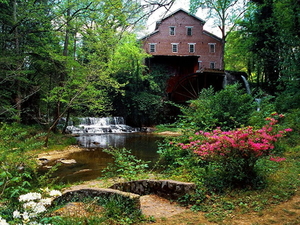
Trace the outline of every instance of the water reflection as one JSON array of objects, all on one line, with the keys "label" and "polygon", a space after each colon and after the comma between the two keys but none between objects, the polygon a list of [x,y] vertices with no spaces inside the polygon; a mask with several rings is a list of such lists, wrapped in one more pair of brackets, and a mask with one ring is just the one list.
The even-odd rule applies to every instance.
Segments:
[{"label": "water reflection", "polygon": [[73,182],[91,180],[102,176],[101,171],[106,168],[107,164],[113,162],[111,155],[108,154],[102,151],[102,149],[111,147],[118,148],[123,148],[130,149],[133,155],[140,159],[147,161],[151,161],[150,166],[154,165],[158,158],[157,150],[158,146],[158,142],[163,141],[162,137],[150,134],[138,133],[125,133],[121,134],[111,134],[89,135],[80,136],[77,139],[80,146],[85,148],[85,151],[70,153],[65,159],[75,159],[77,164],[64,164],[60,166],[58,171],[56,171],[54,175],[60,178],[61,181],[73,183]]}]

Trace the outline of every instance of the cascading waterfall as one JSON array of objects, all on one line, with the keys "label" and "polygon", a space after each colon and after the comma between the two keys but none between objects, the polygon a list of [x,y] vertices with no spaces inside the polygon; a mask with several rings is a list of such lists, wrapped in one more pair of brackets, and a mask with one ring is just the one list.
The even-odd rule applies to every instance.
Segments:
[{"label": "cascading waterfall", "polygon": [[135,129],[125,124],[124,118],[122,117],[86,117],[82,118],[77,118],[80,124],[76,125],[75,126],[75,122],[71,122],[72,125],[67,126],[67,130],[69,133],[76,134],[87,134],[116,133],[133,132],[136,130]]},{"label": "cascading waterfall", "polygon": [[246,78],[242,75],[241,77],[245,85],[247,93],[250,95],[251,95],[251,91],[249,83]]}]

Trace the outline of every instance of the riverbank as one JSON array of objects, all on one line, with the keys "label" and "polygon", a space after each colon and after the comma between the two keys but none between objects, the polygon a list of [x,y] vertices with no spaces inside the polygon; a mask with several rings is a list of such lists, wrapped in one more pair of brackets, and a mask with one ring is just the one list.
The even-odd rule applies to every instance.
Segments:
[{"label": "riverbank", "polygon": [[38,159],[47,159],[49,161],[55,160],[63,158],[65,158],[70,154],[76,152],[86,151],[85,150],[85,148],[80,147],[77,145],[70,145],[63,149],[59,150],[55,150],[39,153],[37,156]]}]

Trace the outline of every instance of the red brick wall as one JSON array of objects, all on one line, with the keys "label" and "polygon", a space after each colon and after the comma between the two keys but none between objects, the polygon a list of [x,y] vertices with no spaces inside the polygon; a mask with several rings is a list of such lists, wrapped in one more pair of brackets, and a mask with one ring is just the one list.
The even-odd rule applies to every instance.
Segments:
[{"label": "red brick wall", "polygon": [[[209,34],[203,30],[203,22],[194,17],[189,15],[183,11],[178,11],[178,12],[162,20],[162,23],[158,27],[158,32],[155,33],[143,39],[143,47],[147,53],[152,55],[179,56],[200,56],[199,60],[203,62],[201,62],[202,67],[206,68],[210,68],[210,62],[215,62],[215,68],[220,70],[221,60],[221,40]],[[149,43],[156,43],[156,52],[150,54],[149,47]],[[178,43],[178,53],[172,53],[172,43]],[[195,52],[191,53],[189,51],[189,47],[188,43],[195,43]],[[175,35],[173,36],[169,34],[169,27],[174,25],[175,29]],[[209,49],[209,43],[215,43],[215,52],[211,53]],[[187,35],[187,27],[192,27],[192,35],[190,36]]]}]

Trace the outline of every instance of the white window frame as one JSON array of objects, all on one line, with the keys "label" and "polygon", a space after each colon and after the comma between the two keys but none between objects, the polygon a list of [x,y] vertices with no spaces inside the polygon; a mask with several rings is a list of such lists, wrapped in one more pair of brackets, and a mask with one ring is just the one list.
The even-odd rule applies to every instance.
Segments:
[{"label": "white window frame", "polygon": [[[149,52],[152,53],[156,52],[156,44],[158,43],[149,43]],[[153,50],[152,52],[152,48],[153,46]]]},{"label": "white window frame", "polygon": [[[188,43],[189,47],[188,51],[189,49],[189,53],[195,53],[196,49],[195,51],[196,46],[195,48],[196,43]],[[191,51],[191,46],[193,46],[193,51]]]},{"label": "white window frame", "polygon": [[209,43],[209,52],[211,53],[215,53],[216,51],[216,43]]},{"label": "white window frame", "polygon": [[[193,34],[193,26],[186,26],[186,35],[188,36],[192,36]],[[190,33],[189,35],[189,31],[190,29]]]},{"label": "white window frame", "polygon": [[[171,43],[172,49],[172,53],[178,53],[178,47],[179,43]],[[176,47],[175,48],[175,46],[176,46]],[[175,50],[177,51],[174,51]]]},{"label": "white window frame", "polygon": [[215,69],[216,67],[216,63],[214,62],[210,62],[210,69]]},{"label": "white window frame", "polygon": [[169,26],[169,35],[171,36],[175,36],[176,34],[176,27],[174,26]]}]

